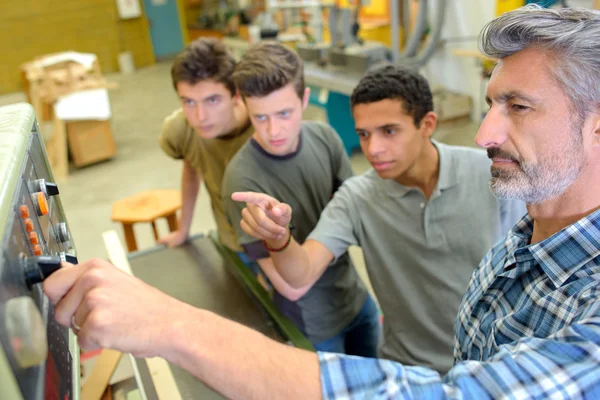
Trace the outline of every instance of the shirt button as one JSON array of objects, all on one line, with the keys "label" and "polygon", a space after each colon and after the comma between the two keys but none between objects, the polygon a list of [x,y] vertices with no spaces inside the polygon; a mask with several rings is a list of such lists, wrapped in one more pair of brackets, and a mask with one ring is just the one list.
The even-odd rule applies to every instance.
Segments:
[{"label": "shirt button", "polygon": [[425,203],[423,202],[420,203],[420,208],[423,209],[425,208]]}]

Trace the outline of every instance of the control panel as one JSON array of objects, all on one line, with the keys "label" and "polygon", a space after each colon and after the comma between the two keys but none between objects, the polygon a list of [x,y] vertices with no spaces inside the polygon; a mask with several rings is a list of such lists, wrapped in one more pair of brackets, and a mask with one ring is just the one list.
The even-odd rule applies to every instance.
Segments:
[{"label": "control panel", "polygon": [[0,399],[58,399],[63,400],[79,398],[79,357],[76,338],[70,330],[54,322],[53,308],[44,294],[40,283],[58,269],[63,261],[77,263],[75,248],[60,200],[59,188],[53,179],[43,142],[32,107],[27,104],[17,104],[0,108],[0,234],[1,246],[0,269]]}]

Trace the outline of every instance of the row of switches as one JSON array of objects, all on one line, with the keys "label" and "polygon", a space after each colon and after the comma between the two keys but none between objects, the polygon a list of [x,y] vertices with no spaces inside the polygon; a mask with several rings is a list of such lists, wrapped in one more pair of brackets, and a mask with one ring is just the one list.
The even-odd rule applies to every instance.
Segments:
[{"label": "row of switches", "polygon": [[[60,194],[56,183],[47,182],[43,179],[38,179],[35,183],[35,190],[37,190],[32,196],[32,201],[38,216],[48,215],[49,211],[48,198]],[[21,205],[19,211],[24,223],[25,229],[28,234],[28,239],[32,246],[33,256],[42,256],[43,252],[37,232],[35,232],[35,227],[30,215],[30,211],[27,205]],[[63,243],[69,241],[70,238],[66,223],[61,223],[57,225],[55,234],[58,242]]]}]

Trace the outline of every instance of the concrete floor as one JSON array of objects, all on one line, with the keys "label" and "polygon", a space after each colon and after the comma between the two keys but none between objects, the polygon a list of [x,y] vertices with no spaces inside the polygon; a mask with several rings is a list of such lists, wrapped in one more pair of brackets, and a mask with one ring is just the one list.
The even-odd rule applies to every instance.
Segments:
[{"label": "concrete floor", "polygon": [[[178,107],[178,101],[170,81],[170,63],[160,63],[128,75],[107,75],[108,80],[118,83],[119,87],[109,91],[113,115],[112,126],[118,152],[116,157],[112,160],[80,169],[71,168],[69,178],[59,182],[60,195],[73,236],[80,260],[85,260],[93,257],[108,258],[101,234],[106,231],[117,230],[124,244],[123,232],[120,225],[110,220],[112,202],[147,189],[179,188],[180,182],[181,163],[166,156],[158,146],[157,140],[160,134],[163,118]],[[478,124],[468,121],[441,124],[434,137],[446,143],[472,146]],[[191,231],[195,233],[206,232],[215,228],[209,201],[202,188],[197,204]],[[154,239],[149,225],[139,224],[134,227],[140,250],[154,246]],[[361,173],[370,167],[362,154],[355,153],[351,158],[355,173]],[[26,100],[22,93],[0,96],[0,106]],[[361,255],[357,249],[353,249],[352,254],[360,274],[367,280]],[[306,119],[326,119],[321,109],[311,106],[305,115]],[[162,220],[158,227],[161,234],[167,233],[167,223]],[[51,124],[46,124],[41,127],[43,133],[48,134],[52,128]]]}]

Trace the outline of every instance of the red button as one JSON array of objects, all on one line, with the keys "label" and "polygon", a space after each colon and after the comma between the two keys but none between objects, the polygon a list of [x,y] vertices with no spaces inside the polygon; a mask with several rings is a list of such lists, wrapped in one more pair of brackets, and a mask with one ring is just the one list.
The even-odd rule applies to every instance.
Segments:
[{"label": "red button", "polygon": [[38,244],[33,246],[33,251],[34,255],[39,256],[43,255],[42,254],[42,249],[40,245]]},{"label": "red button", "polygon": [[39,244],[39,239],[37,233],[34,231],[33,231],[29,233],[29,238],[30,242],[32,245],[36,245]]},{"label": "red button", "polygon": [[20,213],[22,218],[25,219],[30,217],[28,216],[30,216],[28,207],[25,205],[21,205],[20,208]]},{"label": "red button", "polygon": [[27,232],[32,232],[34,229],[34,225],[32,220],[28,218],[24,220],[25,226]]}]

